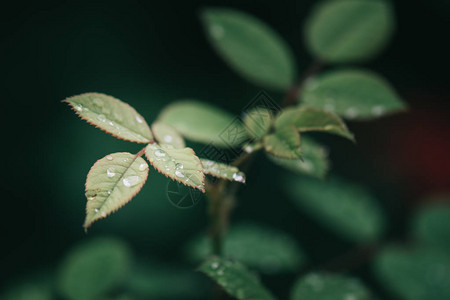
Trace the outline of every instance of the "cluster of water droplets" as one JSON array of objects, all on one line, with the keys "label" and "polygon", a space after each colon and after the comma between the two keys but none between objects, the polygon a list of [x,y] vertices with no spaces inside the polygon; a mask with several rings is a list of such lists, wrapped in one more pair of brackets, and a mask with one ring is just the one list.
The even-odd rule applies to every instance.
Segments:
[{"label": "cluster of water droplets", "polygon": [[[215,277],[216,281],[217,279],[218,284],[230,291],[234,294],[240,299],[246,297],[245,287],[246,283],[238,279],[229,276],[225,276],[227,273],[227,269],[241,269],[243,268],[239,265],[229,261],[226,261],[222,263],[218,261],[214,261],[210,264],[210,268]],[[241,270],[244,272],[246,270]]]}]

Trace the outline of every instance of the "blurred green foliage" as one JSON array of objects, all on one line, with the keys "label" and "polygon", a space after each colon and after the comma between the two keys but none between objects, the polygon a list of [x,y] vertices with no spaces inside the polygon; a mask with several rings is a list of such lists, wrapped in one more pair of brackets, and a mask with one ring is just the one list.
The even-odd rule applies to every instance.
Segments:
[{"label": "blurred green foliage", "polygon": [[[118,213],[98,224],[88,237],[84,237],[81,228],[85,203],[82,189],[86,173],[97,158],[116,151],[138,152],[138,146],[111,138],[77,121],[57,101],[71,95],[94,90],[112,94],[132,104],[146,119],[155,120],[162,107],[176,99],[191,97],[213,102],[236,114],[256,94],[257,88],[241,81],[223,67],[208,47],[195,17],[203,3],[155,4],[122,2],[41,3],[4,10],[8,16],[2,47],[6,58],[2,63],[8,115],[13,116],[18,130],[5,130],[5,140],[15,141],[22,158],[6,160],[2,178],[6,212],[4,238],[7,247],[2,259],[2,288],[1,299],[90,299],[161,299],[210,298],[209,284],[184,261],[180,245],[191,243],[189,238],[205,228],[205,201],[187,211],[175,209],[167,200],[166,189],[169,180],[154,171],[140,195]],[[239,233],[230,230],[226,254],[264,272],[263,282],[281,298],[287,298],[296,268],[322,269],[322,264],[356,244],[386,238],[401,239],[407,212],[395,197],[396,189],[367,170],[368,164],[354,148],[328,137],[314,135],[317,145],[308,153],[307,138],[303,139],[303,159],[271,158],[286,169],[323,178],[329,165],[324,144],[331,143],[338,172],[376,189],[374,197],[364,188],[339,180],[340,189],[333,186],[334,178],[321,182],[293,175],[287,179],[292,183],[276,185],[285,174],[258,157],[255,170],[249,172],[248,177],[253,178],[239,195],[240,200],[234,219],[254,219],[264,225]],[[281,102],[281,93],[293,80],[297,69],[304,69],[309,58],[300,47],[300,20],[305,18],[313,1],[275,6],[272,1],[261,1],[258,7],[246,2],[233,3],[238,9],[203,10],[202,19],[215,49],[236,72],[253,84],[276,90],[272,96]],[[374,262],[374,273],[369,272],[365,263],[349,274],[361,278],[384,299],[449,299],[448,216],[448,198],[443,203],[419,209],[411,221],[411,244],[382,247]],[[308,51],[321,62],[367,62],[382,50],[391,36],[394,22],[391,4],[386,1],[366,0],[333,0],[316,6],[307,21],[305,39]],[[445,47],[431,47],[434,30],[426,30],[436,14],[445,14],[444,4],[421,2],[419,7],[397,3],[403,38],[368,66],[409,87],[426,82],[439,85],[443,79],[427,69],[448,54]],[[317,81],[306,81],[303,102],[323,101],[319,107],[334,111],[347,119],[370,118],[400,110],[404,105],[386,82],[380,79],[381,87],[366,86],[362,76],[317,86],[325,76],[319,75]],[[302,293],[315,293],[310,299],[326,299],[338,287],[345,291],[345,282],[319,291],[304,284],[311,275],[299,276],[296,286]],[[267,60],[270,72],[263,72],[247,48],[265,41],[271,44],[279,42],[274,57],[260,46],[254,57]],[[260,290],[261,284],[244,266],[237,271],[244,272],[244,288]],[[343,86],[362,89],[357,94],[367,100],[367,105],[338,89]],[[278,33],[249,13],[239,12],[242,7],[272,24]],[[118,234],[122,239],[94,239],[106,232]],[[390,100],[381,107],[372,105],[373,98]],[[359,25],[346,37],[345,32],[356,19]],[[229,29],[238,36],[223,35],[218,26]],[[261,26],[255,35],[244,31],[251,26]],[[5,157],[11,157],[10,147],[5,147]],[[17,215],[9,212],[20,212],[21,222],[17,225]],[[336,96],[337,102],[329,103],[329,95]],[[200,124],[198,131],[213,128]],[[227,37],[220,42],[211,35]],[[243,275],[232,273],[230,281]],[[415,22],[423,16],[430,22]],[[420,49],[421,55],[422,59],[411,49]],[[196,150],[203,145],[190,143]],[[255,243],[264,243],[264,247],[251,246]],[[216,277],[218,284],[229,283]],[[281,187],[288,184],[287,194]],[[281,253],[272,260],[275,251]],[[410,7],[416,14],[408,14]]]}]

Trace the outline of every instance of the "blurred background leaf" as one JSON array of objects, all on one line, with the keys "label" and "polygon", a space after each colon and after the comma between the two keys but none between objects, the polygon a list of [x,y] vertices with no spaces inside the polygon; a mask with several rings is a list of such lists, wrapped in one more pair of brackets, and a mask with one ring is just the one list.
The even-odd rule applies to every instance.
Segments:
[{"label": "blurred background leaf", "polygon": [[419,209],[413,217],[411,227],[412,235],[414,239],[420,243],[440,248],[447,251],[450,251],[450,205],[437,202],[437,203],[425,205]]},{"label": "blurred background leaf", "polygon": [[[296,272],[306,261],[306,255],[295,240],[284,232],[258,224],[252,223],[233,224],[226,236],[224,247],[224,256],[241,262],[250,267],[257,269],[261,272],[268,274],[283,272]],[[192,261],[197,263],[205,259],[211,254],[210,250],[210,242],[206,235],[200,235],[192,240],[186,247],[186,255]]]},{"label": "blurred background leaf", "polygon": [[305,40],[306,44],[313,55],[322,60],[335,63],[364,61],[371,58],[380,52],[384,48],[391,37],[394,25],[394,20],[391,5],[388,1],[380,0],[332,0],[318,2],[312,13],[309,17],[305,25]]},{"label": "blurred background leaf", "polygon": [[329,229],[349,240],[356,242],[370,242],[380,238],[385,226],[385,219],[382,211],[376,199],[364,188],[355,184],[333,177],[326,180],[319,180],[311,178],[295,177],[287,177],[285,184],[286,190],[292,200],[301,209],[306,211]]},{"label": "blurred background leaf", "polygon": [[125,244],[118,240],[102,238],[92,240],[76,247],[68,254],[62,264],[58,278],[60,291],[63,296],[71,300],[81,300],[96,299],[101,296],[114,289],[120,288],[124,280],[128,277],[128,273],[132,259],[131,252]]},{"label": "blurred background leaf", "polygon": [[236,261],[233,261],[216,257],[211,257],[200,265],[199,270],[207,275],[226,291],[230,295],[238,299],[250,299],[273,300],[275,299],[267,289],[262,284],[256,274],[253,273],[242,264]]},{"label": "blurred background leaf", "polygon": [[374,270],[379,280],[390,290],[402,299],[409,300],[425,300],[446,299],[450,298],[450,258],[448,251],[423,246],[410,248],[394,245],[385,248],[378,256],[374,263]]},{"label": "blurred background leaf", "polygon": [[336,299],[351,300],[367,300],[372,299],[371,293],[369,291],[358,279],[338,274],[324,273],[310,273],[297,280],[292,289],[290,299],[293,300],[301,300],[305,299],[312,300],[332,300]]},{"label": "blurred background leaf", "polygon": [[291,50],[285,41],[268,25],[254,17],[244,12],[236,10],[224,8],[209,8],[203,10],[201,16],[210,42],[212,43],[216,50],[229,65],[242,76],[255,84],[265,88],[272,88],[284,91],[288,90],[295,79],[296,73],[296,65]]},{"label": "blurred background leaf", "polygon": [[350,120],[368,120],[405,110],[407,107],[387,81],[373,72],[361,69],[342,69],[340,70],[326,72],[306,82],[304,87],[304,91],[301,96],[301,100],[308,106],[321,108],[339,115]]}]

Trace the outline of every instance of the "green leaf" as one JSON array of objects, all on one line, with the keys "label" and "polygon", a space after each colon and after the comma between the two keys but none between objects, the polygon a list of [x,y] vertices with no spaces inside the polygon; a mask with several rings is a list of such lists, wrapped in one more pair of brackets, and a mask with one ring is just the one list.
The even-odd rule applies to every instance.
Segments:
[{"label": "green leaf", "polygon": [[158,140],[159,144],[164,144],[173,146],[173,147],[178,149],[185,148],[185,143],[183,138],[174,128],[169,125],[160,122],[156,122],[152,124],[152,130],[155,137]]},{"label": "green leaf", "polygon": [[113,239],[103,238],[99,238],[80,245],[71,250],[64,260],[61,266],[59,276],[59,290],[64,297],[71,300],[95,300],[104,294],[121,285],[123,281],[127,276],[131,259],[131,255],[130,251],[126,245],[120,241]]},{"label": "green leaf", "polygon": [[[192,270],[164,264],[157,262],[140,261],[132,271],[127,279],[127,290],[140,299],[206,299],[205,293],[208,289],[206,279],[199,273]],[[172,285],[168,289],[168,283],[177,283]]]},{"label": "green leaf", "polygon": [[307,106],[321,108],[328,111],[333,112],[347,119],[362,120],[368,120],[403,111],[408,107],[405,104],[398,96],[389,83],[375,73],[361,69],[345,69],[343,70],[333,71],[326,73],[306,82],[303,91],[301,99]]},{"label": "green leaf", "polygon": [[257,107],[246,114],[244,118],[244,123],[249,136],[255,139],[260,139],[267,134],[272,124],[273,118],[271,111],[267,109],[263,108]]},{"label": "green leaf", "polygon": [[[242,143],[247,137],[245,129],[240,122],[235,122],[236,118],[232,115],[217,108],[204,103],[192,100],[184,100],[172,104],[166,107],[161,113],[158,119],[161,122],[170,125],[178,131],[183,136],[194,141],[205,143],[211,143],[220,147],[227,147],[236,146]],[[235,139],[231,139],[223,135],[228,128],[234,131],[232,132],[244,134],[242,135],[237,135]]]},{"label": "green leaf", "polygon": [[375,240],[379,238],[383,232],[385,221],[382,211],[378,204],[376,199],[364,188],[358,185],[336,178],[330,178],[324,181],[305,177],[288,177],[286,183],[286,189],[294,202],[303,210],[336,233],[354,242],[367,242]]},{"label": "green leaf", "polygon": [[202,165],[199,159],[191,148],[176,149],[166,145],[159,145],[154,143],[147,146],[145,152],[146,156],[155,169],[166,176],[183,184],[198,189],[203,192],[205,192],[204,183],[205,178]]},{"label": "green leaf", "polygon": [[136,112],[136,110],[129,105],[113,97],[104,94],[96,93],[86,93],[65,99],[64,102],[67,102],[74,110],[78,116],[100,129],[118,138],[139,143],[149,143],[153,138],[149,127],[142,116]]},{"label": "green leaf", "polygon": [[321,109],[308,107],[300,107],[287,108],[278,115],[275,121],[275,125],[277,128],[281,128],[289,126],[295,126],[300,132],[317,131],[321,131],[341,136],[354,141],[354,138],[341,118],[333,113],[325,111]]},{"label": "green leaf", "polygon": [[450,206],[443,204],[432,204],[424,207],[415,214],[412,221],[412,233],[416,240],[417,240],[424,244],[441,248],[450,251]]},{"label": "green leaf", "polygon": [[[248,223],[243,223],[232,226],[224,239],[224,253],[225,257],[239,261],[250,267],[255,268],[264,273],[269,274],[284,272],[295,272],[305,263],[306,258],[304,253],[295,240],[289,235],[282,231],[256,224]],[[195,262],[201,261],[205,259],[211,254],[210,241],[204,234],[196,238],[189,243],[186,249],[186,253],[191,260]]]},{"label": "green leaf", "polygon": [[[4,287],[8,289],[4,292],[0,293],[0,299],[5,300],[51,300],[55,299],[53,291],[53,278],[48,278],[45,273],[43,274],[33,274],[31,278],[21,279],[21,282],[12,286],[9,285]],[[46,276],[42,279],[41,276]],[[28,275],[25,276],[29,277]]]},{"label": "green leaf", "polygon": [[438,250],[438,249],[423,247],[412,249],[408,249],[397,246],[389,246],[382,250],[374,262],[374,270],[378,280],[399,298],[407,300],[425,300],[450,299],[450,278],[449,274],[450,258],[448,252]]},{"label": "green leaf", "polygon": [[330,300],[334,299],[355,300],[367,300],[372,299],[370,291],[357,279],[337,274],[325,273],[311,273],[297,280],[291,292],[290,300]]},{"label": "green leaf", "polygon": [[206,159],[200,159],[203,166],[203,172],[209,175],[220,178],[238,182],[245,183],[246,177],[244,173],[240,171],[237,167],[225,164],[220,163]]},{"label": "green leaf", "polygon": [[83,226],[86,229],[94,222],[116,211],[127,203],[139,192],[146,181],[148,174],[148,165],[143,158],[137,156],[126,152],[109,154],[96,162],[92,167],[88,174],[86,182],[86,195],[87,199],[86,210],[86,218]]},{"label": "green leaf", "polygon": [[199,270],[207,275],[225,290],[230,295],[238,299],[274,300],[275,299],[269,291],[261,284],[260,280],[243,265],[241,263],[216,257],[212,257],[200,265]]},{"label": "green leaf", "polygon": [[315,7],[307,21],[305,27],[305,39],[310,52],[321,60],[334,63],[365,61],[380,53],[387,44],[392,34],[394,27],[394,18],[391,4],[386,1],[376,0],[335,0],[331,1],[322,1]]},{"label": "green leaf", "polygon": [[271,153],[266,153],[269,159],[276,164],[296,173],[303,174],[319,178],[324,178],[328,172],[330,163],[328,157],[328,152],[325,147],[324,147],[308,137],[302,136],[301,148],[302,154],[302,159],[296,159],[280,158],[270,154]]},{"label": "green leaf", "polygon": [[294,80],[296,71],[293,56],[289,47],[283,39],[271,28],[260,20],[250,15],[240,11],[224,8],[210,8],[204,10],[202,14],[202,19],[205,29],[210,41],[220,56],[226,61],[229,66],[246,79],[257,85],[282,90],[286,90],[290,87]]},{"label": "green leaf", "polygon": [[272,134],[265,136],[263,141],[264,143],[265,150],[269,153],[277,157],[286,158],[301,158],[301,146],[300,135],[295,127],[284,127],[276,130],[276,132]]}]

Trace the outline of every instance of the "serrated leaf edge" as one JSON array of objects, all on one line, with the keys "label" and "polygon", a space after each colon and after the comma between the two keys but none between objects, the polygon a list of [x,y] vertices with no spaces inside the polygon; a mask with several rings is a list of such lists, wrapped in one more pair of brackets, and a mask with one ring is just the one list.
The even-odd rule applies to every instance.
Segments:
[{"label": "serrated leaf edge", "polygon": [[[199,162],[202,169],[201,174],[202,172],[203,176],[201,184],[202,188],[200,189],[199,187],[190,185],[177,178],[171,176],[167,174],[162,172],[159,168],[156,167],[150,159],[147,154],[147,151],[145,150],[145,156],[154,169],[166,177],[181,183],[189,187],[200,190],[202,193],[206,193],[205,186],[205,178],[203,170],[204,168],[200,160],[196,155],[194,150],[193,149],[189,147],[181,148],[183,149],[188,149],[192,151],[193,155]],[[155,144],[159,146],[159,147],[161,146],[157,143],[152,143],[148,144]],[[144,148],[147,149],[148,145]]]},{"label": "serrated leaf edge", "polygon": [[[95,218],[88,223],[86,223],[87,219],[86,219],[83,225],[84,228],[87,233],[87,230],[93,223],[97,221],[105,218],[118,210],[128,203],[140,192],[142,188],[145,184],[148,177],[149,172],[148,167],[146,170],[145,177],[143,180],[142,185],[140,188],[125,201],[124,201],[122,205],[111,211],[107,214],[105,214],[105,216],[100,215],[100,217],[96,218]],[[86,180],[85,187],[85,192],[87,188],[86,186],[87,182],[87,179],[90,175],[95,166],[99,163],[99,161],[106,158],[107,156],[115,154],[122,154],[124,153],[134,155],[129,152],[115,152],[117,153],[112,153],[105,156],[100,159],[97,160],[91,167],[88,173]],[[117,183],[114,185],[113,189],[114,189],[134,162],[135,162],[138,157],[141,157],[141,155],[135,155],[130,164],[125,171],[118,179]],[[86,217],[87,218],[88,210],[86,204]],[[109,198],[109,194],[105,199],[105,203],[108,198]],[[99,211],[101,210],[100,208]]]},{"label": "serrated leaf edge", "polygon": [[145,144],[149,143],[149,142],[153,141],[153,137],[152,135],[152,139],[147,139],[149,138],[143,136],[139,133],[137,133],[133,130],[130,130],[134,133],[139,135],[143,138],[149,140],[147,141],[138,141],[122,137],[109,131],[108,130],[97,125],[88,120],[81,115],[81,114],[74,106],[70,101],[70,99],[79,96],[88,95],[86,94],[105,95],[111,97],[120,101],[136,112],[136,113],[143,121],[145,125],[149,128],[150,132],[151,132],[150,128],[144,117],[135,110],[132,106],[127,103],[120,100],[112,96],[106,94],[93,92],[86,92],[88,93],[83,93],[78,95],[69,97],[61,101],[63,103],[67,103],[79,118],[85,121],[89,124],[102,131],[116,138],[127,141],[136,143]]}]

